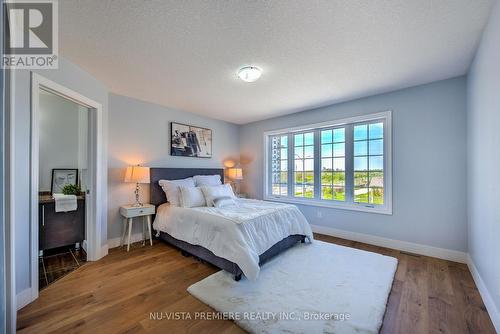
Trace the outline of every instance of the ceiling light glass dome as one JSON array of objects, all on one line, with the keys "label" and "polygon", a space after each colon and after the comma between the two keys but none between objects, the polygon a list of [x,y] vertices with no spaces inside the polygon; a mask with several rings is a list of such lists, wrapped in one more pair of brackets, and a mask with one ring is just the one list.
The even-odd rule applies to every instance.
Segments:
[{"label": "ceiling light glass dome", "polygon": [[238,72],[238,77],[242,80],[246,82],[253,82],[259,79],[263,71],[259,68],[254,66],[248,66],[241,68]]}]

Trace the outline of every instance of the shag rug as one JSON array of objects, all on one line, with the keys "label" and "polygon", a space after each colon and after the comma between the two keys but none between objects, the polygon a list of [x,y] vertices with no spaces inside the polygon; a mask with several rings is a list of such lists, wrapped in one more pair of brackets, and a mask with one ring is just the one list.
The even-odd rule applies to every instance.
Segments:
[{"label": "shag rug", "polygon": [[220,271],[190,286],[187,290],[194,296],[218,311],[216,317],[233,320],[241,327],[250,333],[379,333],[397,265],[397,259],[374,253],[336,245],[315,240],[312,244],[299,244],[291,248],[262,266],[259,277],[256,281],[249,281],[244,277],[237,283],[228,272]]}]

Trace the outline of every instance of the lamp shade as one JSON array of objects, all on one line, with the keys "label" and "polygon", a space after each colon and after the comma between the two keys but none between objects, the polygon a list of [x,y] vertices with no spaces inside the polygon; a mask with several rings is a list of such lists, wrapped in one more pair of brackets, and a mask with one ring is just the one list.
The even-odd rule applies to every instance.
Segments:
[{"label": "lamp shade", "polygon": [[228,177],[232,179],[233,180],[242,180],[243,178],[243,173],[241,168],[229,168],[228,171]]},{"label": "lamp shade", "polygon": [[135,166],[129,166],[126,171],[125,178],[124,182],[139,183],[150,183],[150,171],[149,167]]}]

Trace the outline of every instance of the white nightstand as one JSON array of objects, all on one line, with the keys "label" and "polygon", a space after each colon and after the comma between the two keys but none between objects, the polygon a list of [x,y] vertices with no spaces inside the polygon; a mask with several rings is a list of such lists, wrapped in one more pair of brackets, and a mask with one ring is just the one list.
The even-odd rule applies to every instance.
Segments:
[{"label": "white nightstand", "polygon": [[143,227],[143,234],[144,238],[143,245],[145,242],[146,238],[145,234],[146,230],[144,224],[144,217],[148,218],[147,219],[147,227],[149,235],[150,244],[152,247],[151,217],[155,212],[155,206],[150,204],[144,204],[143,206],[125,205],[120,207],[120,213],[123,217],[123,224],[124,226],[120,246],[124,244],[126,230],[128,225],[128,234],[127,251],[129,251],[130,247],[132,225],[133,223],[133,218],[138,217],[142,217]]}]

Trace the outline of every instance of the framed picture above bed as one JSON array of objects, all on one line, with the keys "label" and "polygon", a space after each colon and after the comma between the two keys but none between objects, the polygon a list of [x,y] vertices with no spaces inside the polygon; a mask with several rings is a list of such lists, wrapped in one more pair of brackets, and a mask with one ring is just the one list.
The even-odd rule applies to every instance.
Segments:
[{"label": "framed picture above bed", "polygon": [[73,185],[77,185],[78,181],[78,169],[52,169],[51,192],[52,194],[57,193],[62,193],[62,189],[69,184]]},{"label": "framed picture above bed", "polygon": [[175,156],[193,157],[202,158],[212,158],[212,130],[210,129],[194,126],[174,122],[170,122],[170,129],[171,138],[170,147],[170,155]]}]

